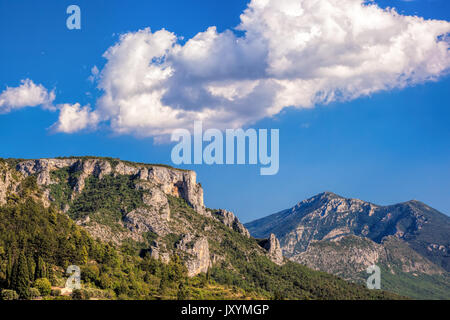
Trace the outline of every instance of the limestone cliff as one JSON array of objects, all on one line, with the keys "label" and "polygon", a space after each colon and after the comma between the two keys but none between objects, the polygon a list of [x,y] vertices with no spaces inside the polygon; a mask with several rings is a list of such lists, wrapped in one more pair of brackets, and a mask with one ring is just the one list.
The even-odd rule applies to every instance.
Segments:
[{"label": "limestone cliff", "polygon": [[118,160],[92,159],[46,159],[28,160],[21,162],[17,165],[17,170],[25,176],[37,175],[37,184],[47,186],[57,182],[52,180],[50,173],[55,170],[69,167],[74,171],[79,173],[78,177],[73,190],[74,191],[73,198],[82,191],[85,185],[85,179],[91,175],[101,178],[106,175],[112,174],[119,175],[130,175],[138,177],[141,181],[148,181],[156,185],[166,194],[182,198],[200,213],[205,213],[203,198],[203,189],[196,181],[196,173],[193,171],[182,170],[161,166],[142,164],[129,163]]},{"label": "limestone cliff", "polygon": [[244,235],[249,238],[250,237],[250,233],[233,213],[229,211],[222,209],[218,209],[220,210],[214,211],[212,212],[212,216],[216,218],[228,227]]},{"label": "limestone cliff", "polygon": [[267,250],[269,258],[275,263],[281,266],[284,262],[282,251],[279,240],[278,240],[274,234],[270,234],[269,238],[263,240],[259,243],[263,248]]},{"label": "limestone cliff", "polygon": [[195,238],[190,234],[186,234],[188,235],[184,235],[180,242],[177,244],[177,248],[182,251],[186,254],[186,266],[188,270],[188,276],[193,276],[203,272],[206,273],[211,264],[209,245],[207,237]]},{"label": "limestone cliff", "polygon": [[[183,257],[190,276],[207,271],[213,262],[224,260],[220,253],[210,253],[207,234],[213,237],[217,237],[213,230],[214,221],[218,221],[226,227],[249,239],[249,233],[236,216],[227,210],[211,210],[205,208],[203,198],[203,188],[196,182],[196,172],[172,168],[167,166],[135,163],[116,159],[88,157],[76,158],[63,158],[27,160],[0,160],[0,205],[5,204],[9,196],[15,193],[18,185],[27,178],[34,178],[40,190],[39,194],[45,206],[56,205],[90,233],[94,238],[120,245],[127,241],[132,241],[140,246],[147,244],[145,251],[155,258],[168,262],[172,255],[177,254]],[[198,214],[211,222],[206,225],[198,225]]]},{"label": "limestone cliff", "polygon": [[7,200],[8,193],[13,192],[14,192],[18,184],[18,178],[13,175],[13,171],[10,170],[10,166],[5,162],[0,162],[0,205],[2,205],[6,204]]}]

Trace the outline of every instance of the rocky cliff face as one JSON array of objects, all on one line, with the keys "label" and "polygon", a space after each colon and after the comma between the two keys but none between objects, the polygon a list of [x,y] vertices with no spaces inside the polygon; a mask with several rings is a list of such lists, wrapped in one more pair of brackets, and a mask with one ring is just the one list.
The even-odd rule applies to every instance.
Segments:
[{"label": "rocky cliff face", "polygon": [[443,275],[445,271],[417,253],[413,250],[404,242],[394,237],[387,237],[381,245],[369,239],[351,235],[329,241],[327,240],[315,241],[310,244],[307,250],[291,257],[291,260],[307,266],[313,269],[318,270],[337,275],[347,280],[365,279],[365,270],[370,266],[374,264],[385,267],[390,270],[392,274],[399,271],[407,273],[421,273],[431,275]]},{"label": "rocky cliff face", "polygon": [[209,247],[208,239],[205,237],[195,239],[191,234],[184,235],[180,242],[177,244],[177,248],[187,254],[186,265],[188,271],[188,275],[192,277],[200,273],[206,273],[211,264],[210,254]]},{"label": "rocky cliff face", "polygon": [[[204,234],[214,234],[211,230],[212,226],[195,225],[196,218],[188,208],[183,207],[185,204],[198,214],[206,219],[217,220],[228,228],[248,238],[250,234],[234,214],[225,210],[214,211],[205,208],[203,198],[203,189],[196,181],[196,172],[156,165],[140,164],[106,158],[59,158],[49,159],[0,161],[0,205],[5,204],[9,195],[14,194],[18,185],[28,177],[35,177],[36,182],[41,190],[42,200],[46,207],[56,203],[80,225],[96,238],[119,245],[128,239],[137,243],[148,243],[147,251],[155,258],[168,262],[171,255],[176,254],[183,256],[190,276],[207,271],[213,261],[219,261],[224,258],[217,254],[210,253],[208,238]],[[103,188],[96,199],[95,188]],[[96,206],[95,201],[103,203]]]},{"label": "rocky cliff face", "polygon": [[167,167],[150,165],[131,164],[118,160],[111,163],[111,161],[102,159],[40,159],[36,160],[29,160],[21,162],[17,165],[17,170],[25,176],[36,175],[38,185],[48,186],[56,182],[51,179],[51,172],[55,170],[70,167],[74,172],[80,172],[73,190],[74,194],[73,197],[82,192],[85,185],[86,178],[93,175],[101,179],[103,176],[111,174],[120,175],[130,175],[138,177],[141,181],[148,181],[157,185],[166,194],[183,198],[187,202],[197,211],[201,213],[205,213],[203,198],[203,190],[200,185],[196,183],[196,173],[192,171],[181,170]]},{"label": "rocky cliff face", "polygon": [[218,209],[220,210],[214,211],[212,212],[212,216],[219,220],[220,221],[228,227],[242,234],[248,238],[250,237],[250,233],[233,213],[229,211],[222,209]]},{"label": "rocky cliff face", "polygon": [[270,234],[269,238],[263,240],[259,243],[263,248],[267,250],[269,258],[275,263],[281,266],[284,262],[282,251],[279,240],[278,240],[274,234]]},{"label": "rocky cliff face", "polygon": [[13,176],[12,172],[8,163],[2,162],[0,162],[0,205],[4,205],[7,201],[7,197],[9,192],[13,192],[16,188],[18,183],[18,179],[17,178]]}]

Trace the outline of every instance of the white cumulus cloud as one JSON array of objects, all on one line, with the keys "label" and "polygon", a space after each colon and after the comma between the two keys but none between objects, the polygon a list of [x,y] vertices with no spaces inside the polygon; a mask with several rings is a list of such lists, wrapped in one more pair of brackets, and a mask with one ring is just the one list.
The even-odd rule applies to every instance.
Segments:
[{"label": "white cumulus cloud", "polygon": [[46,88],[41,85],[37,85],[30,79],[21,80],[21,85],[17,87],[7,87],[0,95],[0,113],[7,113],[14,110],[29,107],[41,106],[48,109],[55,109],[52,105],[55,98],[55,95],[53,91],[49,92]]},{"label": "white cumulus cloud", "polygon": [[103,56],[107,61],[103,69],[93,72],[102,94],[93,110],[75,105],[63,107],[56,127],[59,131],[72,132],[103,122],[109,124],[114,132],[159,137],[167,135],[175,128],[191,128],[195,120],[203,120],[204,126],[222,129],[249,125],[263,118],[277,115],[284,107],[309,108],[334,101],[346,101],[383,90],[399,88],[437,79],[448,72],[450,64],[449,43],[450,22],[431,20],[398,14],[394,9],[382,9],[373,2],[364,0],[252,0],[242,15],[237,34],[232,31],[218,32],[215,27],[211,27],[183,43],[174,33],[163,29],[153,32],[149,28],[124,34]]},{"label": "white cumulus cloud", "polygon": [[91,109],[87,106],[81,107],[79,103],[71,105],[72,104],[62,104],[57,106],[60,108],[59,121],[53,125],[53,130],[57,132],[71,133],[79,131],[88,128],[95,128],[98,122],[98,118],[96,113],[91,111]]}]

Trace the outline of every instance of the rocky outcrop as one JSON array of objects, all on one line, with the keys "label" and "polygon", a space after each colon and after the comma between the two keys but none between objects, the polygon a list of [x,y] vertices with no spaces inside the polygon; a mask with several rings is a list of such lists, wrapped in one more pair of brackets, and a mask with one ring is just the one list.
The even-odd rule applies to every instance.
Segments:
[{"label": "rocky outcrop", "polygon": [[170,233],[170,228],[168,224],[168,214],[160,213],[158,209],[152,208],[137,208],[126,215],[123,219],[125,227],[129,229],[131,232],[136,233],[141,235],[147,232],[152,232],[160,236],[164,236]]},{"label": "rocky outcrop", "polygon": [[108,161],[104,161],[96,159],[90,159],[76,162],[75,165],[74,171],[79,172],[79,176],[76,183],[74,187],[74,192],[76,192],[72,195],[73,199],[77,194],[81,193],[85,185],[85,181],[89,176],[93,175],[101,179],[102,177],[111,173],[112,169],[111,165]]},{"label": "rocky outcrop", "polygon": [[282,251],[279,240],[278,240],[274,234],[271,234],[269,238],[260,242],[260,244],[263,248],[267,250],[268,254],[268,257],[275,263],[281,266],[284,262]]},{"label": "rocky outcrop", "polygon": [[338,239],[315,241],[310,244],[307,250],[290,258],[290,260],[303,264],[313,269],[318,270],[337,275],[347,280],[358,280],[367,268],[372,265],[376,265],[383,266],[391,271],[391,273],[395,273],[399,271],[409,273],[424,273],[430,275],[441,274],[445,271],[438,267],[414,251],[403,241],[394,237],[388,237],[381,245],[369,239],[350,235]]},{"label": "rocky outcrop", "polygon": [[131,164],[127,162],[116,160],[113,164],[108,160],[99,158],[87,159],[49,159],[27,160],[19,163],[16,169],[25,176],[33,175],[37,175],[37,184],[47,186],[58,182],[51,179],[51,172],[55,170],[70,167],[78,173],[73,191],[72,199],[83,190],[85,183],[85,179],[91,175],[101,178],[105,175],[112,174],[137,176],[141,180],[150,182],[155,185],[166,194],[182,198],[198,212],[203,215],[207,215],[204,205],[203,198],[203,190],[200,184],[196,183],[196,173],[192,171],[182,170],[163,166],[140,164]]},{"label": "rocky outcrop", "polygon": [[9,170],[9,165],[5,162],[0,162],[0,205],[2,205],[6,204],[7,200],[7,195],[13,184],[14,179],[13,179]]},{"label": "rocky outcrop", "polygon": [[249,232],[239,220],[232,212],[223,209],[219,209],[221,210],[215,211],[211,215],[220,221],[228,227],[242,234],[248,238],[250,237],[250,233]]},{"label": "rocky outcrop", "polygon": [[354,236],[346,236],[338,239],[330,240],[315,241],[310,244],[307,250],[296,255],[289,259],[314,269],[337,275],[345,279],[353,279],[370,266],[386,260],[387,256],[384,247],[366,238],[361,238]]},{"label": "rocky outcrop", "polygon": [[105,242],[111,242],[117,245],[121,245],[124,240],[130,239],[137,242],[141,242],[145,239],[140,234],[125,230],[121,232],[119,232],[106,225],[104,225],[94,221],[90,221],[89,217],[76,221],[76,224],[83,227],[93,238],[98,239]]},{"label": "rocky outcrop", "polygon": [[177,248],[187,254],[187,258],[185,263],[188,270],[188,276],[192,277],[200,273],[206,273],[211,264],[211,258],[210,256],[208,239],[206,237],[196,238],[189,234],[186,234],[177,245]]},{"label": "rocky outcrop", "polygon": [[156,241],[154,241],[151,245],[149,249],[146,251],[149,253],[151,257],[157,260],[161,260],[162,262],[167,263],[170,261],[170,257],[169,253],[161,249],[161,248],[158,242]]},{"label": "rocky outcrop", "polygon": [[39,159],[37,160],[28,160],[21,162],[17,165],[16,169],[20,172],[26,177],[32,175],[36,175],[37,179],[37,183],[40,185],[49,185],[55,183],[51,178],[50,172],[54,170],[60,169],[72,166],[80,160],[72,159]]},{"label": "rocky outcrop", "polygon": [[394,236],[389,236],[384,239],[382,243],[386,252],[386,264],[389,266],[396,266],[400,268],[402,272],[411,273],[420,273],[429,275],[442,274],[446,271],[415,251],[404,241]]},{"label": "rocky outcrop", "polygon": [[[145,241],[147,233],[152,233],[155,238],[149,245],[148,251],[152,257],[168,263],[171,249],[159,241],[174,231],[174,227],[171,223],[171,213],[168,199],[168,195],[184,199],[195,211],[203,215],[211,217],[211,213],[205,209],[203,199],[203,189],[196,181],[196,173],[192,171],[181,170],[163,166],[132,163],[124,161],[98,158],[86,158],[70,159],[51,159],[29,160],[20,162],[16,169],[25,177],[35,175],[39,185],[44,187],[44,192],[49,198],[48,186],[61,182],[53,180],[51,172],[59,169],[70,168],[72,194],[70,199],[74,200],[84,190],[86,181],[91,175],[100,179],[108,175],[127,175],[136,178],[135,189],[142,191],[143,206],[137,208],[125,214],[123,218],[114,229],[107,225],[100,224],[88,216],[75,222],[87,230],[93,237],[118,244],[127,238],[139,242]],[[176,249],[183,253],[189,276],[194,276],[202,272],[206,272],[211,264],[208,240],[204,237],[185,234],[176,245]],[[224,218],[224,223],[237,231],[249,236],[248,232],[233,214],[224,211],[216,215]]]},{"label": "rocky outcrop", "polygon": [[196,179],[196,173],[193,171],[178,170],[164,167],[152,166],[145,171],[143,168],[139,173],[139,177],[143,180],[152,181],[159,184],[164,193],[183,198],[189,204],[198,212],[205,215],[206,213],[203,200],[203,190],[200,184],[197,184]]}]

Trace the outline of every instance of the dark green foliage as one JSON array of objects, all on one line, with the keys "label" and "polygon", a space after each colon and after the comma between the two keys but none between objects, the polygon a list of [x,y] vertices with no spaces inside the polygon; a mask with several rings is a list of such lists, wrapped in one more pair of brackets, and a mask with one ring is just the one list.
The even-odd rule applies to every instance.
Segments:
[{"label": "dark green foliage", "polygon": [[381,266],[382,277],[381,278],[381,288],[388,291],[395,292],[414,299],[428,299],[449,300],[450,298],[449,286],[450,282],[450,278],[447,274],[439,275],[428,275],[420,273],[405,273],[398,269],[397,268],[395,274],[392,274],[386,266]]},{"label": "dark green foliage", "polygon": [[87,298],[85,295],[85,294],[82,290],[78,289],[75,289],[72,294],[72,296],[71,294],[73,300],[83,300]]},{"label": "dark green foliage", "polygon": [[174,249],[177,243],[181,240],[182,236],[174,233],[169,233],[171,234],[166,235],[163,240],[165,243],[167,248]]},{"label": "dark green foliage", "polygon": [[29,292],[28,297],[30,299],[35,299],[39,297],[40,295],[41,297],[41,295],[40,291],[36,288],[29,288]]},{"label": "dark green foliage", "polygon": [[22,252],[21,252],[18,260],[14,267],[12,278],[12,287],[18,294],[20,298],[24,299],[28,299],[30,296],[29,287],[30,289],[30,277],[28,265],[26,255]]},{"label": "dark green foliage", "polygon": [[[30,199],[29,199],[15,206],[0,207],[0,244],[4,245],[13,261],[17,261],[18,257],[14,254],[21,251],[25,252],[28,257],[36,257],[30,261],[38,260],[39,256],[45,262],[56,265],[62,265],[66,262],[70,262],[74,264],[81,264],[82,260],[80,256],[80,252],[83,246],[91,247],[92,241],[85,231],[79,228],[63,214],[59,213],[53,209],[48,209]],[[27,264],[28,275],[33,268],[28,269],[28,261]],[[44,272],[42,269],[37,272]]]},{"label": "dark green foliage", "polygon": [[[32,179],[22,184],[23,195],[0,209],[0,255],[0,288],[14,289],[24,298],[30,298],[36,294],[28,289],[32,283],[46,299],[160,299],[282,298],[291,299],[386,298],[391,296],[381,292],[370,292],[361,286],[354,285],[327,274],[315,272],[296,264],[289,263],[282,267],[276,265],[267,258],[255,239],[248,238],[230,229],[215,219],[203,216],[193,210],[183,199],[168,196],[171,211],[171,233],[162,239],[150,232],[145,235],[146,242],[159,241],[162,248],[168,249],[172,259],[167,263],[152,258],[143,250],[139,253],[141,244],[125,240],[120,247],[112,243],[106,244],[91,238],[85,230],[78,226],[69,218],[78,219],[88,215],[94,221],[111,227],[113,232],[123,215],[138,207],[144,206],[142,190],[135,189],[136,177],[106,175],[100,179],[94,176],[87,177],[82,193],[73,198],[72,193],[78,173],[70,168],[53,171],[53,179],[60,182],[51,186],[51,194],[57,205],[46,209],[37,199],[39,191]],[[211,253],[221,258],[207,274],[188,278],[183,253],[175,249],[186,230],[196,237],[207,237]],[[49,292],[47,278],[51,284],[61,287],[67,278],[65,271],[72,264],[81,267],[82,290],[74,290],[72,297],[60,297],[57,291]],[[71,205],[67,215],[58,210]]]},{"label": "dark green foliage", "polygon": [[50,193],[53,200],[53,204],[57,206],[60,210],[64,209],[65,205],[71,202],[71,196],[72,190],[76,183],[76,178],[80,175],[71,167],[68,167],[53,171],[51,173],[52,180],[60,183],[50,184]]},{"label": "dark green foliage", "polygon": [[22,198],[30,196],[30,195],[38,190],[37,180],[35,176],[28,176],[21,184],[20,195]]},{"label": "dark green foliage", "polygon": [[[225,257],[222,262],[213,266],[207,274],[218,283],[228,286],[234,286],[267,298],[288,299],[394,299],[400,297],[386,292],[369,290],[360,285],[352,284],[330,274],[314,271],[297,263],[289,262],[282,266],[277,265],[264,255],[264,251],[258,244],[258,239],[248,238],[232,230],[216,220],[202,217],[191,208],[183,199],[168,197],[172,213],[179,212],[183,218],[187,220],[199,230],[203,230],[203,224],[210,224],[212,232],[207,235],[212,239],[210,243],[210,251],[219,256]],[[167,245],[178,242],[176,235],[172,234],[165,237]]]},{"label": "dark green foliage", "polygon": [[40,255],[38,258],[38,261],[36,265],[35,275],[35,279],[42,278],[47,278],[47,268],[45,262]]},{"label": "dark green foliage", "polygon": [[18,300],[19,298],[19,296],[16,291],[13,290],[3,289],[1,292],[0,296],[1,300]]},{"label": "dark green foliage", "polygon": [[61,290],[59,289],[52,289],[50,294],[52,295],[50,296],[56,297],[61,295]]},{"label": "dark green foliage", "polygon": [[51,291],[51,285],[50,281],[46,278],[40,278],[36,280],[35,281],[33,285],[34,288],[38,289],[41,296],[45,296],[50,295]]},{"label": "dark green foliage", "polygon": [[177,293],[177,300],[185,300],[189,299],[189,291],[188,289],[182,281],[179,285]]},{"label": "dark green foliage", "polygon": [[143,191],[135,189],[135,179],[130,176],[118,176],[108,175],[101,179],[91,176],[85,180],[85,187],[83,191],[72,204],[68,214],[74,219],[82,218],[88,215],[106,225],[112,226],[120,220],[127,213],[138,207],[143,205],[142,195]]}]

